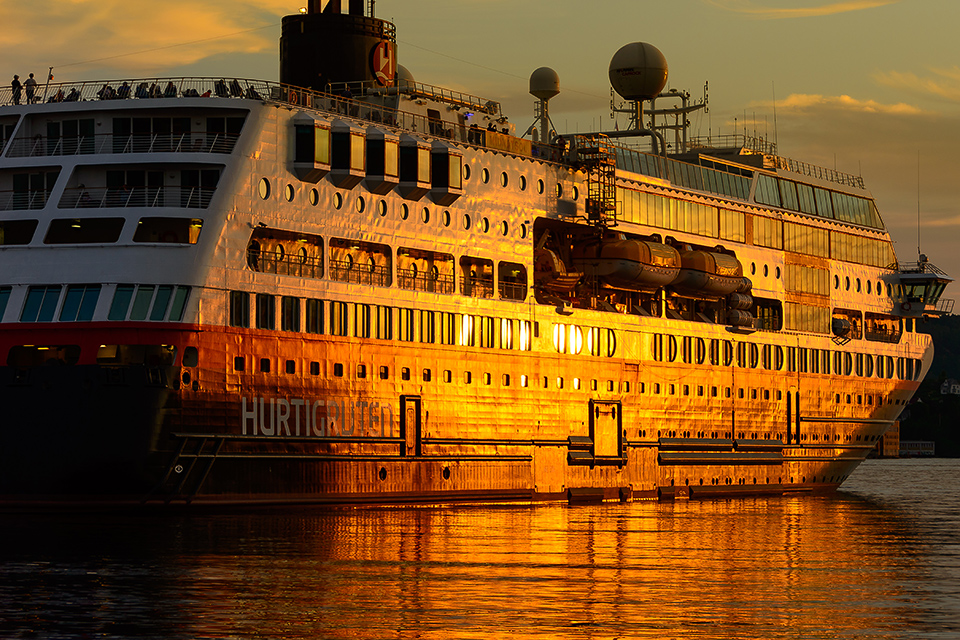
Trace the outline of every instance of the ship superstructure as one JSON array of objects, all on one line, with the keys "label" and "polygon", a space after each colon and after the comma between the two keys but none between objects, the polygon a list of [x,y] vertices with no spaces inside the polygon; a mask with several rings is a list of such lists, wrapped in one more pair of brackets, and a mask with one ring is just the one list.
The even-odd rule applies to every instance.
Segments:
[{"label": "ship superstructure", "polygon": [[[540,70],[532,84],[542,122],[535,141],[520,136],[494,101],[419,83],[397,65],[394,27],[355,1],[346,13],[311,1],[306,13],[284,18],[280,83],[228,78],[176,78],[48,85],[36,103],[0,106],[0,391],[3,407],[0,492],[7,502],[109,501],[139,504],[195,502],[367,502],[660,498],[834,490],[898,417],[931,364],[932,344],[915,319],[946,310],[940,295],[949,279],[926,261],[900,266],[873,200],[859,178],[785,160],[753,144],[690,144],[672,154],[655,130],[653,152],[641,152],[611,134],[557,136],[546,123],[554,76]],[[637,136],[643,134],[641,103],[661,92],[654,82],[617,90],[636,105]],[[644,44],[610,70],[633,69]]]}]

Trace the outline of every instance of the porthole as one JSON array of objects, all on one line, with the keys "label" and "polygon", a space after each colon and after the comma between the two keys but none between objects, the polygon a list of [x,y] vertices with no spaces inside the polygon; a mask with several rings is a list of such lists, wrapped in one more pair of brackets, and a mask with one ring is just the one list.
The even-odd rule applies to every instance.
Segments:
[{"label": "porthole", "polygon": [[411,263],[408,269],[409,274],[412,280],[415,280],[418,274],[418,268],[416,263]]},{"label": "porthole", "polygon": [[489,182],[489,173],[488,169],[484,168],[483,168],[481,172],[481,181],[485,184]]},{"label": "porthole", "polygon": [[527,186],[527,181],[525,176],[521,175],[519,178],[519,187],[521,191],[525,191],[525,190]]},{"label": "porthole", "polygon": [[856,281],[856,292],[859,293],[861,292],[861,282],[860,278],[857,278]]},{"label": "porthole", "polygon": [[768,277],[769,273],[769,270],[768,265],[764,265],[763,268],[763,275],[764,277]]},{"label": "porthole", "polygon": [[342,208],[343,204],[343,196],[339,192],[334,194],[333,201],[334,208],[338,210]]},{"label": "porthole", "polygon": [[365,208],[365,201],[362,196],[358,196],[356,202],[356,209],[358,213],[363,213]]},{"label": "porthole", "polygon": [[527,237],[528,231],[527,225],[524,223],[525,224],[521,224],[519,230],[519,234],[521,239],[525,239]]},{"label": "porthole", "polygon": [[845,277],[845,290],[848,291],[850,290],[851,282],[849,276]]},{"label": "porthole", "polygon": [[876,292],[878,296],[881,296],[883,292],[883,286],[881,281],[878,281],[876,287]]},{"label": "porthole", "polygon": [[756,273],[756,265],[755,263],[751,263],[751,265],[750,269],[751,275],[755,275]]},{"label": "porthole", "polygon": [[305,264],[307,259],[307,251],[305,247],[300,247],[298,251],[298,260],[301,265]]},{"label": "porthole", "polygon": [[469,180],[471,175],[470,165],[466,164],[462,164],[462,176],[464,181]]},{"label": "porthole", "polygon": [[507,222],[506,221],[502,221],[499,226],[501,234],[501,235],[506,236],[508,235],[509,230],[509,226]]},{"label": "porthole", "polygon": [[385,217],[387,213],[387,205],[385,200],[380,200],[377,205],[377,212],[381,217]]},{"label": "porthole", "polygon": [[277,245],[275,250],[275,254],[278,262],[282,262],[284,258],[285,254],[283,245]]},{"label": "porthole", "polygon": [[781,276],[781,270],[779,266],[775,268],[775,278],[779,280]]},{"label": "porthole", "polygon": [[445,227],[449,227],[451,223],[451,214],[449,210],[445,210],[443,213],[443,224]]},{"label": "porthole", "polygon": [[562,184],[558,183],[556,186],[556,197],[558,198],[562,198],[563,196],[563,188]]},{"label": "porthole", "polygon": [[872,294],[872,281],[867,280],[866,285],[867,294]]},{"label": "porthole", "polygon": [[317,189],[311,189],[309,196],[309,201],[311,205],[316,206],[319,202],[319,193]]},{"label": "porthole", "polygon": [[469,230],[471,227],[472,223],[471,218],[469,214],[465,214],[464,213],[462,222],[464,230]]},{"label": "porthole", "polygon": [[835,289],[839,289],[840,284],[840,280],[838,275],[834,275],[834,287]]},{"label": "porthole", "polygon": [[545,185],[543,180],[539,179],[538,178],[537,185],[537,190],[538,194],[543,194],[545,190]]},{"label": "porthole", "polygon": [[269,198],[271,188],[269,180],[266,178],[262,178],[259,183],[258,188],[258,192],[261,199],[265,200]]},{"label": "porthole", "polygon": [[500,178],[500,183],[502,187],[507,187],[509,181],[508,176],[506,172],[502,172]]},{"label": "porthole", "polygon": [[579,191],[577,186],[573,186],[572,189],[572,196],[573,200],[578,200],[579,195]]},{"label": "porthole", "polygon": [[287,202],[291,202],[294,200],[295,190],[292,184],[286,184],[284,191],[284,196]]},{"label": "porthole", "polygon": [[482,217],[480,224],[480,230],[484,233],[488,233],[490,226],[489,219],[486,217]]},{"label": "porthole", "polygon": [[409,208],[407,204],[405,203],[404,202],[401,206],[401,217],[404,221],[405,220],[409,217]]},{"label": "porthole", "polygon": [[367,263],[368,270],[371,274],[376,272],[377,265],[375,260],[373,257],[369,257]]}]

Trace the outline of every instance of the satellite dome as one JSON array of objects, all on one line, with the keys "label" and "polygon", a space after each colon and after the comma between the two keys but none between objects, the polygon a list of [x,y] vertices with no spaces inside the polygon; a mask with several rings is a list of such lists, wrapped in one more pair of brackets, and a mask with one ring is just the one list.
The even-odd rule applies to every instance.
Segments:
[{"label": "satellite dome", "polygon": [[398,64],[396,73],[397,83],[398,87],[404,88],[415,83],[412,73],[404,66]]},{"label": "satellite dome", "polygon": [[648,100],[658,95],[666,84],[668,72],[667,63],[662,53],[652,44],[637,42],[622,46],[614,55],[610,62],[609,73],[610,83],[620,96],[628,100]]},{"label": "satellite dome", "polygon": [[548,67],[540,67],[531,74],[529,84],[529,93],[542,100],[548,100],[557,95],[560,91],[558,74],[552,69]]}]

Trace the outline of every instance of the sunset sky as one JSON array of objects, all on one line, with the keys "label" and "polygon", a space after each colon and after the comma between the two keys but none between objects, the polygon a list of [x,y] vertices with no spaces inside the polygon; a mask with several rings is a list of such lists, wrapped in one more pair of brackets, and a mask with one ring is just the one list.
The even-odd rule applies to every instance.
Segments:
[{"label": "sunset sky", "polygon": [[[862,176],[876,199],[902,262],[916,261],[918,201],[922,221],[921,244],[929,259],[955,277],[960,275],[960,202],[957,198],[960,161],[954,158],[960,142],[960,51],[956,30],[960,20],[958,0],[597,0],[590,2],[567,0],[379,0],[375,13],[397,25],[398,59],[421,82],[454,88],[501,102],[521,133],[533,120],[533,98],[527,94],[529,73],[541,66],[551,66],[561,77],[561,94],[551,101],[551,114],[558,130],[583,131],[611,127],[608,61],[621,45],[640,40],[656,45],[664,54],[670,67],[668,87],[688,91],[699,100],[708,81],[710,112],[693,116],[692,135],[732,133],[736,128],[777,140],[781,155]],[[280,17],[297,12],[306,0],[58,0],[0,0],[5,24],[0,36],[0,55],[9,77],[34,73],[41,79],[51,65],[57,81],[180,75],[244,77],[277,80]]]}]

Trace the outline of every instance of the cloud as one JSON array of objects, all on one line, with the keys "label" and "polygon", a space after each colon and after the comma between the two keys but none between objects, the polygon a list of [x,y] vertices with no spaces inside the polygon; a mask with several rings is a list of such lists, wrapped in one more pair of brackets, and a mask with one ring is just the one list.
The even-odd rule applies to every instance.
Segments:
[{"label": "cloud", "polygon": [[837,2],[816,3],[812,6],[800,7],[771,7],[763,6],[763,2],[759,2],[752,0],[704,0],[705,2],[721,9],[746,15],[756,19],[775,19],[817,17],[870,9],[895,4],[901,0],[848,0]]},{"label": "cloud", "polygon": [[929,70],[932,76],[921,77],[914,73],[893,71],[874,73],[873,78],[878,84],[899,90],[928,95],[954,102],[960,102],[960,67],[956,66],[948,69],[939,69],[933,68]]},{"label": "cloud", "polygon": [[816,94],[792,94],[784,100],[775,102],[767,101],[751,103],[751,106],[771,109],[775,106],[778,112],[793,111],[828,110],[867,113],[875,113],[899,115],[920,115],[925,112],[915,106],[904,103],[888,104],[883,104],[873,100],[859,100],[847,95],[833,96],[827,96]]},{"label": "cloud", "polygon": [[279,0],[207,0],[201,3],[194,0],[167,0],[161,3],[120,0],[36,0],[30,3],[19,0],[0,0],[5,25],[0,38],[0,48],[7,66],[22,71],[28,67],[55,66],[55,71],[84,73],[85,69],[96,68],[142,73],[190,64],[215,55],[227,53],[252,53],[276,48],[276,40],[268,28],[278,24],[281,16],[291,12],[290,3]]}]

